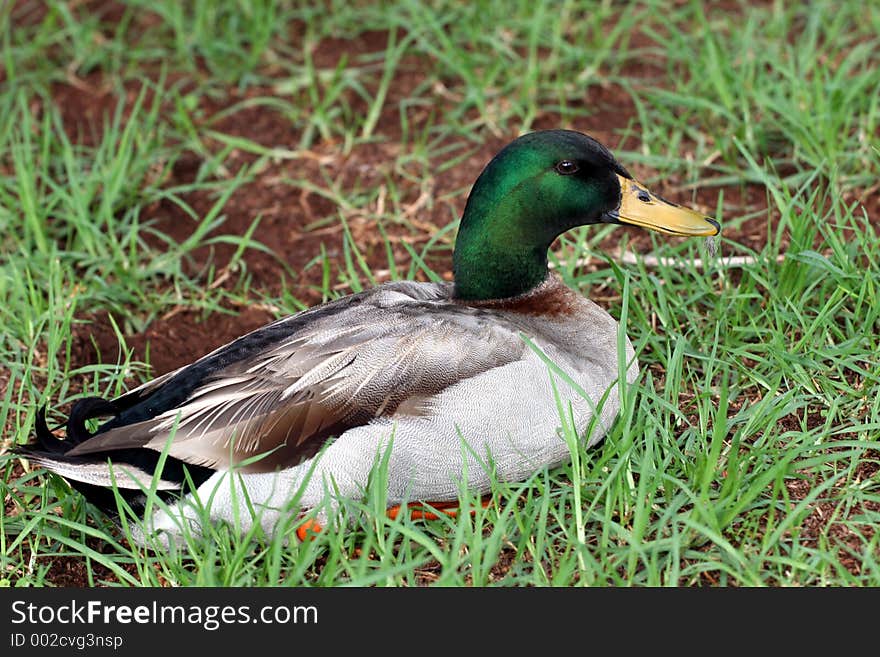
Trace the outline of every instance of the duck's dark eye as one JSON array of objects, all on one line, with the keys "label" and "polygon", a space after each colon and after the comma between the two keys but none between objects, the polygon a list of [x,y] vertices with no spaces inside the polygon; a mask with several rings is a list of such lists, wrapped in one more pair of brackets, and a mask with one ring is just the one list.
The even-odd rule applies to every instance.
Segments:
[{"label": "duck's dark eye", "polygon": [[570,175],[575,173],[579,170],[579,166],[576,162],[569,160],[562,160],[555,165],[555,169],[559,174],[564,175]]}]

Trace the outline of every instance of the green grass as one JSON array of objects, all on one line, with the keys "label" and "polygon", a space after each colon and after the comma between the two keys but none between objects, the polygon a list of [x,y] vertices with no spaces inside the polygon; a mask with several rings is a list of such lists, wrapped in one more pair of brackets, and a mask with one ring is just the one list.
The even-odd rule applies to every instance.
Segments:
[{"label": "green grass", "polygon": [[[130,389],[148,373],[126,350],[85,366],[72,358],[71,331],[96,313],[110,312],[122,340],[176,307],[197,309],[202,317],[259,302],[289,312],[303,308],[306,290],[327,299],[389,279],[443,274],[468,185],[486,160],[480,148],[534,128],[554,125],[600,132],[622,162],[650,184],[699,201],[724,218],[723,254],[750,257],[737,267],[707,256],[698,243],[651,238],[659,263],[643,256],[626,265],[599,246],[616,232],[609,228],[578,229],[565,237],[551,261],[567,282],[623,318],[643,370],[606,441],[589,450],[576,448],[571,463],[515,484],[498,484],[492,505],[484,510],[463,491],[464,516],[428,522],[383,518],[381,485],[357,505],[368,512],[350,533],[324,533],[311,543],[239,536],[224,526],[190,542],[187,553],[131,550],[111,524],[57,478],[12,470],[17,460],[1,455],[0,585],[56,585],[53,565],[60,559],[79,562],[87,584],[164,585],[358,584],[363,585],[879,585],[880,501],[879,273],[876,194],[880,163],[880,9],[853,2],[779,3],[703,12],[703,3],[552,3],[381,2],[356,8],[342,2],[319,12],[290,3],[132,2],[112,26],[80,4],[50,2],[45,16],[24,26],[31,4],[0,7],[0,40],[6,77],[0,95],[0,418],[8,443],[28,440],[37,406]],[[232,195],[272,184],[325,199],[335,208],[310,223],[312,231],[338,231],[342,249],[317,248],[303,278],[278,264],[289,285],[279,292],[252,287],[246,255],[258,248],[259,211],[249,218],[252,234],[223,233]],[[61,84],[103,84],[120,100],[74,135],[51,96]],[[249,107],[291,129],[289,143],[271,143],[228,129],[224,120]],[[158,203],[172,204],[192,219],[192,237],[179,242],[157,231],[154,219]],[[193,267],[196,251],[225,243],[236,247],[226,286],[217,265]],[[173,167],[194,153],[201,161],[193,183],[177,183]],[[351,45],[336,62],[320,46],[329,36]],[[197,213],[188,203],[194,191],[211,197],[210,211]],[[745,201],[751,188],[767,203]]]}]

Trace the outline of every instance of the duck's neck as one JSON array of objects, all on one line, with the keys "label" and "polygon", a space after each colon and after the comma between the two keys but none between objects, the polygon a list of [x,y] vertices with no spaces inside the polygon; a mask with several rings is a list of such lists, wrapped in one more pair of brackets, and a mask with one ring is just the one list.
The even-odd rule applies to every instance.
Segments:
[{"label": "duck's neck", "polygon": [[453,258],[456,297],[463,300],[479,300],[502,299],[521,295],[540,285],[548,275],[547,252],[554,238],[565,229],[561,226],[554,230],[542,216],[549,209],[539,207],[542,203],[519,191],[505,167],[490,165],[477,180],[467,202],[458,233]]},{"label": "duck's neck", "polygon": [[475,226],[466,224],[463,219],[457,238],[453,260],[455,283],[455,296],[460,299],[472,301],[509,298],[521,295],[540,285],[548,275],[547,253],[550,243],[536,240],[532,235],[523,235],[517,224],[505,223],[495,225],[489,220],[487,226]]}]

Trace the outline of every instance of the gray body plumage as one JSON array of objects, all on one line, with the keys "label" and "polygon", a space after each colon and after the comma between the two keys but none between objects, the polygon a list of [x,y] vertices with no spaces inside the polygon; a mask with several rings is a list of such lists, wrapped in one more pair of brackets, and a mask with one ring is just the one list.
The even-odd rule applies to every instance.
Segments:
[{"label": "gray body plumage", "polygon": [[[217,470],[196,491],[200,506],[208,506],[212,519],[242,522],[253,508],[268,534],[288,515],[291,499],[302,509],[319,508],[321,522],[327,522],[339,498],[361,498],[377,461],[387,456],[387,505],[416,501],[449,501],[457,499],[464,472],[470,489],[483,494],[490,488],[489,462],[499,480],[519,481],[542,467],[557,465],[569,457],[557,401],[580,435],[586,430],[597,408],[599,417],[586,441],[591,445],[603,437],[618,411],[618,325],[607,313],[551,276],[523,299],[501,305],[461,303],[453,299],[451,284],[393,282],[280,320],[241,339],[241,345],[258,344],[260,348],[231,350],[238,358],[225,358],[223,367],[206,369],[221,349],[187,367],[209,371],[182,403],[146,419],[105,430],[68,452],[68,456],[104,455],[102,462],[80,469],[43,460],[42,464],[70,478],[101,484],[111,481],[106,456],[119,449],[149,448],[183,461]],[[148,534],[162,529],[172,539],[179,536],[181,519],[190,518],[191,529],[199,529],[192,499],[186,496],[167,510],[156,511],[135,534],[146,543]],[[113,472],[118,487],[143,487],[153,474],[122,465]],[[145,396],[183,379],[184,367],[127,394]],[[637,373],[632,347],[626,338],[627,380]],[[283,336],[263,344],[258,331]],[[556,310],[540,311],[550,298]],[[161,479],[159,489],[173,486]]]}]

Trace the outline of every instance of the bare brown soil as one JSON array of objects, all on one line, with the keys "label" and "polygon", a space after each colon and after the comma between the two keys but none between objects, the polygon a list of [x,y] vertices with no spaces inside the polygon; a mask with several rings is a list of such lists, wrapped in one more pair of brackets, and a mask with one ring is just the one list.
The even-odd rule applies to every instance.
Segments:
[{"label": "bare brown soil", "polygon": [[[871,500],[846,508],[835,494],[840,486],[835,486],[813,506],[809,515],[799,528],[803,543],[818,550],[832,550],[837,552],[836,557],[852,574],[860,575],[863,564],[861,550],[870,543],[878,527],[870,518],[880,512],[880,503]],[[873,450],[857,465],[852,486],[875,477],[880,467],[880,453]],[[804,479],[792,479],[786,483],[793,505],[806,498],[812,489],[824,482],[810,480],[805,472]],[[822,536],[828,536],[827,541],[823,540]]]}]

